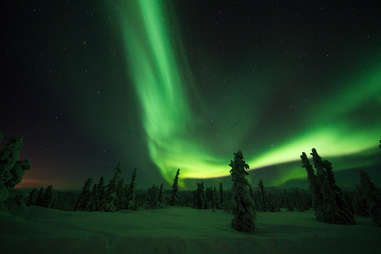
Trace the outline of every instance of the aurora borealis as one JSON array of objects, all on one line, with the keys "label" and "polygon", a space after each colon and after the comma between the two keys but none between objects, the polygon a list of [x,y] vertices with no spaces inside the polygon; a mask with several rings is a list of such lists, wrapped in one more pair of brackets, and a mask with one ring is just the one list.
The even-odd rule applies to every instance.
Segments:
[{"label": "aurora borealis", "polygon": [[[142,185],[160,181],[159,176],[170,183],[177,169],[181,169],[181,178],[212,178],[229,175],[228,165],[234,151],[241,149],[252,170],[298,161],[301,151],[309,152],[314,146],[324,158],[333,159],[335,170],[378,165],[376,161],[358,160],[347,166],[340,158],[376,152],[377,142],[381,137],[381,34],[378,28],[381,22],[375,10],[353,5],[344,8],[329,2],[317,2],[306,8],[297,1],[287,4],[278,2],[260,3],[218,1],[207,4],[202,0],[181,2],[141,0],[135,1],[118,0],[106,2],[27,4],[25,8],[31,13],[23,15],[20,20],[33,19],[26,30],[24,21],[14,25],[27,31],[23,35],[12,33],[13,43],[10,52],[19,52],[10,73],[16,72],[16,67],[21,66],[25,77],[9,92],[17,94],[27,82],[30,92],[24,101],[30,104],[28,113],[23,113],[26,105],[17,106],[18,119],[6,112],[8,123],[2,131],[15,135],[19,132],[25,133],[26,153],[34,166],[25,181],[35,182],[49,171],[43,159],[47,155],[50,168],[57,166],[49,180],[63,186],[79,186],[85,177],[110,176],[114,164],[120,160],[129,173],[134,166],[140,169]],[[289,180],[306,176],[303,169],[293,166],[269,178],[268,185],[279,185]],[[24,129],[13,126],[26,126],[32,120],[34,128]],[[55,148],[42,150],[36,146]],[[8,104],[12,106],[14,102],[9,98]],[[36,165],[33,160],[42,161]]]},{"label": "aurora borealis", "polygon": [[[199,143],[195,134],[199,132],[194,121],[195,117],[189,108],[184,86],[189,85],[189,81],[185,79],[175,54],[173,45],[167,31],[166,16],[171,14],[165,12],[161,1],[137,1],[136,5],[128,4],[122,7],[120,18],[127,52],[126,56],[142,107],[143,125],[147,134],[147,143],[151,158],[160,169],[164,177],[170,182],[174,171],[177,167],[182,169],[183,178],[207,178],[227,175],[226,168],[226,159],[229,154],[216,156]],[[374,147],[381,125],[380,121],[368,129],[357,130],[355,124],[344,118],[361,106],[364,100],[373,98],[381,102],[381,66],[375,66],[374,70],[363,74],[366,78],[343,82],[351,82],[344,85],[344,89],[324,98],[317,109],[312,109],[308,115],[312,117],[307,128],[303,128],[298,134],[281,143],[274,149],[267,149],[259,153],[247,154],[249,163],[257,168],[295,160],[297,153],[315,147],[323,152],[327,156],[340,156],[358,152]],[[362,83],[361,92],[357,91]],[[212,144],[212,148],[218,145]]]}]

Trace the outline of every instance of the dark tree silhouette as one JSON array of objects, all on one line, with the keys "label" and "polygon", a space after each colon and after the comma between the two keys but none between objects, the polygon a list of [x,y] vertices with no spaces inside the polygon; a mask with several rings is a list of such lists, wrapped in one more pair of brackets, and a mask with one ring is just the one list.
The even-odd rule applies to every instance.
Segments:
[{"label": "dark tree silhouette", "polygon": [[29,196],[27,200],[26,205],[29,206],[35,205],[37,200],[38,190],[39,189],[35,188],[29,193]]},{"label": "dark tree silhouette", "polygon": [[247,173],[246,169],[249,169],[249,165],[245,162],[241,151],[236,152],[238,153],[234,153],[234,160],[230,162],[229,166],[231,167],[230,174],[231,172],[233,184],[232,188],[233,196],[233,213],[234,217],[232,221],[232,227],[238,231],[249,232],[255,231],[255,224],[256,214],[254,206],[253,201],[250,196],[249,191],[249,184],[246,178]]},{"label": "dark tree silhouette", "polygon": [[52,184],[51,186],[50,184],[45,190],[43,195],[42,198],[41,202],[41,206],[49,208],[52,206],[54,197],[53,188]]},{"label": "dark tree silhouette", "polygon": [[284,200],[285,207],[286,207],[288,211],[294,211],[294,204],[293,204],[291,196],[287,190],[284,190],[283,196]]},{"label": "dark tree silhouette", "polygon": [[104,211],[105,207],[105,191],[104,178],[102,177],[101,176],[97,185],[96,203],[96,210],[99,211]]},{"label": "dark tree silhouette", "polygon": [[224,196],[223,187],[223,183],[220,183],[219,186],[219,207],[221,210],[224,206]]},{"label": "dark tree silhouette", "polygon": [[9,179],[5,182],[5,186],[9,189],[13,189],[17,184],[21,182],[24,175],[24,171],[29,170],[31,167],[31,165],[29,161],[27,160],[23,160],[21,161],[17,161],[12,169],[9,171],[10,175]]},{"label": "dark tree silhouette", "polygon": [[322,196],[320,186],[320,182],[318,182],[317,176],[316,176],[313,168],[306,154],[303,152],[301,156],[300,155],[302,162],[302,167],[306,168],[307,174],[307,178],[308,180],[311,193],[312,201],[312,206],[315,212],[315,216],[319,219],[322,215],[321,216],[322,210]]},{"label": "dark tree silhouette", "polygon": [[370,210],[363,213],[369,214],[372,218],[373,221],[375,225],[380,226],[381,226],[381,202],[379,190],[376,187],[367,173],[363,170],[361,170],[360,173],[360,186],[358,187],[361,192],[362,196],[361,198],[367,202],[366,208]]},{"label": "dark tree silhouette", "polygon": [[116,211],[118,209],[117,204],[117,185],[120,179],[121,174],[120,163],[118,163],[114,170],[114,174],[112,178],[110,180],[105,190],[105,205],[104,210],[110,212]]},{"label": "dark tree silhouette", "polygon": [[150,209],[159,208],[159,189],[155,184],[150,188],[149,188],[147,192],[147,196],[145,202],[145,207]]},{"label": "dark tree silhouette", "polygon": [[159,198],[158,196],[159,207],[163,207],[165,206],[164,202],[163,183],[161,183],[159,191]]},{"label": "dark tree silhouette", "polygon": [[125,209],[126,200],[127,196],[125,192],[125,185],[124,180],[125,179],[121,178],[118,183],[117,185],[116,192],[116,205],[118,210],[123,209]]},{"label": "dark tree silhouette", "polygon": [[217,193],[216,188],[217,187],[213,186],[211,200],[211,206],[213,211],[215,211],[215,210],[217,207]]},{"label": "dark tree silhouette", "polygon": [[36,201],[34,205],[38,206],[42,206],[43,202],[44,189],[45,188],[41,187],[40,188],[38,191]]},{"label": "dark tree silhouette", "polygon": [[[306,168],[309,181],[315,179],[315,182],[310,182],[310,188],[315,191],[320,190],[321,203],[320,205],[319,194],[314,197],[315,214],[317,220],[328,223],[341,224],[355,224],[354,216],[351,210],[345,200],[341,189],[336,185],[331,163],[326,160],[322,160],[315,149],[313,148],[311,153],[314,166],[316,170],[316,177],[312,177],[311,170],[306,160],[305,154],[301,156],[304,168]],[[312,192],[316,194],[318,193]]]},{"label": "dark tree silhouette", "polygon": [[97,211],[98,203],[98,185],[96,184],[93,185],[90,195],[90,198],[88,208],[89,211]]},{"label": "dark tree silhouette", "polygon": [[212,187],[207,187],[205,192],[206,198],[206,209],[208,209],[212,207],[211,200],[212,202]]},{"label": "dark tree silhouette", "polygon": [[196,189],[194,196],[195,194],[194,201],[194,207],[198,209],[203,209],[204,207],[204,201],[205,203],[204,196],[204,187],[203,183],[197,183],[197,191]]},{"label": "dark tree silhouette", "polygon": [[176,205],[178,202],[179,197],[178,194],[178,181],[180,170],[181,169],[178,169],[175,177],[174,180],[172,188],[171,198],[170,203],[172,206]]},{"label": "dark tree silhouette", "polygon": [[90,178],[88,178],[85,183],[79,196],[75,205],[74,210],[88,210],[88,208],[90,200],[91,193],[90,191],[92,183],[92,179]]},{"label": "dark tree silhouette", "polygon": [[257,209],[261,211],[266,211],[268,210],[268,206],[266,198],[266,193],[264,189],[264,185],[262,180],[259,180],[258,187],[259,196],[259,200]]},{"label": "dark tree silhouette", "polygon": [[204,183],[202,181],[200,184],[200,193],[201,207],[199,208],[203,209],[207,209],[207,197]]},{"label": "dark tree silhouette", "polygon": [[136,210],[138,208],[137,205],[135,188],[136,182],[136,173],[137,169],[135,168],[134,167],[133,173],[131,179],[130,186],[129,184],[128,192],[127,197],[128,195],[126,209],[132,209]]},{"label": "dark tree silhouette", "polygon": [[[0,204],[8,199],[9,195],[9,191],[15,187],[19,183],[20,183],[24,175],[24,171],[29,170],[31,167],[30,162],[26,160],[20,161],[19,159],[20,155],[20,151],[23,146],[23,137],[14,137],[9,139],[0,152]],[[0,137],[0,142],[1,142],[3,135],[1,132]]]}]

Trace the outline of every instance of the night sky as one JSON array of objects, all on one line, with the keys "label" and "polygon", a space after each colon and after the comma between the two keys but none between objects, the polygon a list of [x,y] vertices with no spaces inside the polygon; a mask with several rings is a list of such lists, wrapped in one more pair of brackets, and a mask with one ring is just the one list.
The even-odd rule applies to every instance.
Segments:
[{"label": "night sky", "polygon": [[[22,158],[31,160],[32,167],[20,186],[27,187],[52,184],[59,189],[77,189],[89,177],[110,177],[118,160],[129,177],[133,168],[138,168],[138,187],[172,180],[178,167],[183,178],[207,178],[228,175],[233,152],[241,149],[251,169],[265,168],[298,160],[301,152],[309,152],[314,146],[321,155],[332,160],[337,171],[353,167],[370,167],[376,161],[361,159],[362,154],[376,154],[381,133],[381,9],[375,6],[376,1],[292,1],[214,1],[196,0],[188,1],[120,0],[98,1],[7,1],[4,11],[6,20],[4,28],[6,47],[3,47],[0,111],[0,130],[7,136],[25,136]],[[278,185],[288,180],[305,176],[304,169],[300,167],[270,174],[268,184]],[[349,157],[360,159],[342,160]]]}]

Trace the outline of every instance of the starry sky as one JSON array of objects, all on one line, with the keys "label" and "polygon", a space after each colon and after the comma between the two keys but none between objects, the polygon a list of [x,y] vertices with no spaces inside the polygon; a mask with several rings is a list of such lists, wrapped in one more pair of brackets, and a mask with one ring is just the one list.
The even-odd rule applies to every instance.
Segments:
[{"label": "starry sky", "polygon": [[77,189],[89,177],[110,176],[118,160],[128,177],[134,167],[138,168],[138,185],[143,187],[164,181],[171,182],[178,167],[184,179],[214,178],[229,175],[229,162],[235,151],[241,149],[251,169],[260,169],[266,176],[268,185],[279,185],[291,180],[305,177],[305,173],[297,162],[302,151],[308,152],[315,146],[321,155],[332,160],[337,172],[356,167],[379,167],[377,143],[381,136],[381,26],[380,9],[366,1],[314,1],[306,5],[304,1],[167,1],[163,0],[58,1],[9,1],[5,5],[5,30],[7,46],[3,49],[4,61],[1,90],[0,129],[6,136],[23,135],[25,144],[21,158],[29,159],[33,166],[19,187],[26,187],[52,184],[59,189]]}]

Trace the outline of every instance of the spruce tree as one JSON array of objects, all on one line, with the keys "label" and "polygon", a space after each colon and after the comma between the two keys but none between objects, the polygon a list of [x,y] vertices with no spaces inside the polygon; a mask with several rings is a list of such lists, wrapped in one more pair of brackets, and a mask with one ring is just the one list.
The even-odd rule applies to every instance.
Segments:
[{"label": "spruce tree", "polygon": [[268,206],[267,203],[266,197],[266,193],[264,189],[263,181],[260,178],[258,185],[259,196],[260,200],[258,209],[262,211],[267,211]]},{"label": "spruce tree", "polygon": [[314,170],[306,154],[303,152],[301,156],[300,155],[302,162],[302,167],[306,168],[307,174],[307,178],[308,180],[311,193],[312,201],[312,206],[315,212],[315,216],[320,219],[322,215],[322,203],[321,184],[319,180],[315,174]]},{"label": "spruce tree", "polygon": [[294,206],[291,193],[286,190],[285,189],[283,194],[284,196],[285,207],[286,207],[288,211],[294,211]]},{"label": "spruce tree", "polygon": [[161,183],[159,191],[159,198],[158,196],[159,207],[163,207],[165,206],[164,202],[164,198],[163,194],[164,196],[163,190],[164,192],[163,187],[163,183]]},{"label": "spruce tree", "polygon": [[302,212],[306,210],[302,195],[301,190],[300,192],[299,188],[295,188],[294,190],[295,202],[296,200],[295,205],[295,207],[297,211]]},{"label": "spruce tree", "polygon": [[31,192],[30,191],[29,196],[26,203],[27,206],[31,206],[36,204],[37,197],[38,193],[38,189],[37,188],[33,188]]},{"label": "spruce tree", "polygon": [[223,187],[223,183],[220,183],[219,186],[219,207],[221,210],[224,206],[224,198]]},{"label": "spruce tree", "polygon": [[370,209],[366,212],[372,217],[372,219],[375,225],[380,226],[381,226],[381,203],[380,194],[378,190],[372,181],[367,173],[363,170],[361,170],[360,173],[360,184],[359,188],[361,191],[363,195],[363,199],[367,202],[367,208],[369,208]]},{"label": "spruce tree", "polygon": [[207,187],[205,192],[206,198],[206,209],[208,209],[212,207],[211,200],[212,202],[212,187]]},{"label": "spruce tree", "polygon": [[3,148],[0,152],[0,182],[1,182],[5,185],[12,177],[11,171],[14,167],[20,156],[20,151],[23,146],[23,138],[21,137],[16,137],[14,138],[10,138]]},{"label": "spruce tree", "polygon": [[207,209],[208,205],[207,204],[207,197],[204,183],[202,181],[200,184],[200,194],[201,200],[200,198],[201,202],[201,209]]},{"label": "spruce tree", "polygon": [[125,201],[126,197],[125,192],[125,185],[123,177],[122,179],[120,179],[117,185],[116,192],[117,197],[116,201],[117,209],[123,209],[126,207],[124,206],[126,202]]},{"label": "spruce tree", "polygon": [[217,207],[217,193],[216,188],[214,185],[212,190],[211,205],[212,209],[214,212]]},{"label": "spruce tree", "polygon": [[203,209],[204,205],[203,202],[204,204],[203,200],[203,196],[202,191],[203,193],[203,187],[201,183],[197,183],[197,189],[195,193],[195,208],[199,209]]},{"label": "spruce tree", "polygon": [[178,181],[180,170],[179,168],[176,173],[172,187],[172,190],[170,203],[172,206],[177,205],[178,201]]},{"label": "spruce tree", "polygon": [[51,207],[54,196],[53,190],[53,186],[51,185],[49,185],[45,190],[42,196],[41,205],[42,206],[48,208],[50,208]]},{"label": "spruce tree", "polygon": [[315,149],[312,149],[313,162],[317,173],[317,177],[321,187],[322,202],[321,215],[317,219],[328,223],[341,224],[355,224],[354,216],[351,212],[349,208],[344,199],[341,189],[336,185],[331,163],[326,160],[322,160]]},{"label": "spruce tree", "polygon": [[36,200],[35,205],[38,206],[42,206],[43,202],[44,189],[45,188],[41,187],[40,188],[38,191]]},{"label": "spruce tree", "polygon": [[136,195],[135,191],[136,179],[136,168],[134,168],[133,173],[132,175],[130,184],[128,190],[128,195],[126,209],[132,209],[137,208],[135,204],[136,204]]},{"label": "spruce tree", "polygon": [[118,209],[117,202],[117,185],[120,179],[121,171],[120,167],[120,163],[118,163],[114,170],[114,174],[113,176],[106,187],[105,192],[105,205],[104,210],[108,212],[112,212],[117,210]]},{"label": "spruce tree", "polygon": [[96,206],[96,210],[99,211],[104,211],[105,209],[105,191],[104,178],[102,177],[101,176],[97,185],[97,191],[96,200],[97,198]]},{"label": "spruce tree", "polygon": [[159,207],[158,203],[159,197],[159,189],[155,184],[150,188],[149,188],[147,192],[147,196],[145,202],[145,207],[150,209],[154,209]]},{"label": "spruce tree", "polygon": [[91,192],[90,191],[92,183],[92,179],[90,178],[88,178],[85,183],[80,194],[74,207],[74,210],[88,210],[88,206],[90,201]]},{"label": "spruce tree", "polygon": [[89,211],[97,211],[98,203],[98,185],[96,184],[93,185],[90,195],[90,198],[88,208]]},{"label": "spruce tree", "polygon": [[25,171],[30,169],[31,167],[31,165],[29,161],[27,160],[19,160],[21,161],[16,161],[13,168],[9,171],[9,176],[8,180],[4,183],[7,188],[9,189],[13,189],[17,184],[21,182],[24,175]]},{"label": "spruce tree", "polygon": [[[30,162],[26,160],[20,161],[19,159],[20,155],[20,151],[23,146],[23,137],[11,137],[0,152],[0,204],[5,201],[9,198],[9,191],[14,188],[16,184],[20,183],[24,175],[24,171],[29,170],[31,167]],[[2,133],[0,136],[0,142],[3,136]]]},{"label": "spruce tree", "polygon": [[193,208],[197,208],[197,190],[195,190],[192,192],[192,196],[193,200],[192,198],[193,201],[192,206]]},{"label": "spruce tree", "polygon": [[233,186],[232,185],[233,199],[233,213],[234,217],[232,221],[232,227],[238,231],[249,232],[255,231],[255,224],[256,214],[254,206],[253,201],[250,196],[249,191],[249,184],[246,178],[247,173],[246,169],[249,169],[249,165],[245,162],[241,151],[236,152],[238,153],[234,153],[234,161],[231,161],[229,165],[231,168],[230,172],[232,176]]}]

